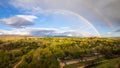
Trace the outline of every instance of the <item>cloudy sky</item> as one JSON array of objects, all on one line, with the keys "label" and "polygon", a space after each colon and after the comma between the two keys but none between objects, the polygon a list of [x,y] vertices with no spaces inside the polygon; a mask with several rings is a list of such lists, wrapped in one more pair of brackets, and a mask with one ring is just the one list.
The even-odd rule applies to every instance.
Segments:
[{"label": "cloudy sky", "polygon": [[120,12],[120,0],[0,0],[0,35],[23,35],[42,36],[67,36],[86,37],[96,36],[111,37],[120,37]]}]

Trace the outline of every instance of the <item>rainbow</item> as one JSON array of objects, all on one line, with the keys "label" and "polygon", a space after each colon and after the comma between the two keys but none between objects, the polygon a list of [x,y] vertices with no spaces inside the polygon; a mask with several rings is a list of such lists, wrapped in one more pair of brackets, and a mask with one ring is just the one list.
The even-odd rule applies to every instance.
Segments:
[{"label": "rainbow", "polygon": [[[72,15],[76,16],[82,20],[86,23],[93,29],[95,30],[93,31],[95,31],[97,35],[95,36],[101,37],[99,32],[98,31],[91,23],[92,22],[90,22],[82,16],[74,12],[67,10],[56,9],[52,9],[50,10],[45,11],[48,12],[60,12],[64,14],[64,13],[68,13]],[[83,34],[83,36],[88,37],[86,34]]]},{"label": "rainbow", "polygon": [[92,3],[93,2],[89,1],[89,5],[91,5],[93,9],[103,20],[107,25],[108,27],[113,28],[114,28],[111,23],[109,19],[102,14]]},{"label": "rainbow", "polygon": [[107,25],[111,28],[113,28],[113,27],[109,19],[104,16],[98,9],[94,8],[95,9],[97,14],[102,18],[103,18],[103,19]]}]

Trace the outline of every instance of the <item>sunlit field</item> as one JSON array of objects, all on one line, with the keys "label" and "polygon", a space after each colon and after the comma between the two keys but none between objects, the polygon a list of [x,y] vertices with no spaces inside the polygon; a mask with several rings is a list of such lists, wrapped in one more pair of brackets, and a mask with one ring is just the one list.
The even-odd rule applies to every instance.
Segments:
[{"label": "sunlit field", "polygon": [[[1,36],[0,39],[0,68],[64,68],[62,67],[67,68],[102,68],[100,67],[108,68],[110,67],[109,64],[114,68],[119,68],[120,66],[120,39],[118,38],[98,38],[94,37],[88,38],[83,38],[59,37],[48,37],[44,38],[36,37],[32,37],[14,36]],[[114,60],[115,58],[118,60]],[[112,62],[113,59],[114,62]]]},{"label": "sunlit field", "polygon": [[120,68],[120,0],[0,0],[0,68]]}]

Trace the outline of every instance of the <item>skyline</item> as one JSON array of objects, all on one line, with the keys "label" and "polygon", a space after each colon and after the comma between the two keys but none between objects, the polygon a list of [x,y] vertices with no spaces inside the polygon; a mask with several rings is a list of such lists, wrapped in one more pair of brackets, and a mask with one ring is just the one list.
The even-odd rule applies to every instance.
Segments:
[{"label": "skyline", "polygon": [[19,0],[0,0],[0,35],[24,35],[43,36],[67,36],[86,37],[96,36],[99,37],[99,36],[106,37],[120,37],[120,13],[119,15],[120,9],[120,1],[118,0],[105,0],[107,1],[101,0],[59,0],[23,0],[25,1]]}]

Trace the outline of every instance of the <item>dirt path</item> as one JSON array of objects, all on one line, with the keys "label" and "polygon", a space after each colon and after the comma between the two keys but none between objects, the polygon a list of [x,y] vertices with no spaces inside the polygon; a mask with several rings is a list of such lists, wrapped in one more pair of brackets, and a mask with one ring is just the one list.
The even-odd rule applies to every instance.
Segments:
[{"label": "dirt path", "polygon": [[84,66],[79,66],[81,67],[77,67],[80,68],[84,68]]},{"label": "dirt path", "polygon": [[60,65],[60,68],[62,68],[66,65],[58,58],[57,59]]},{"label": "dirt path", "polygon": [[[81,62],[80,59],[72,59],[74,60],[69,60],[65,61],[66,63],[66,65],[68,65],[76,63]],[[95,60],[97,58],[95,57],[88,57],[90,58],[85,58],[81,61],[86,61]],[[60,64],[60,68],[63,68],[65,66],[65,62],[64,64],[59,58],[57,59]],[[84,66],[80,66],[82,67],[77,67],[80,68],[84,68]]]},{"label": "dirt path", "polygon": [[22,60],[20,60],[16,65],[15,64],[13,68],[17,68],[22,62]]}]

